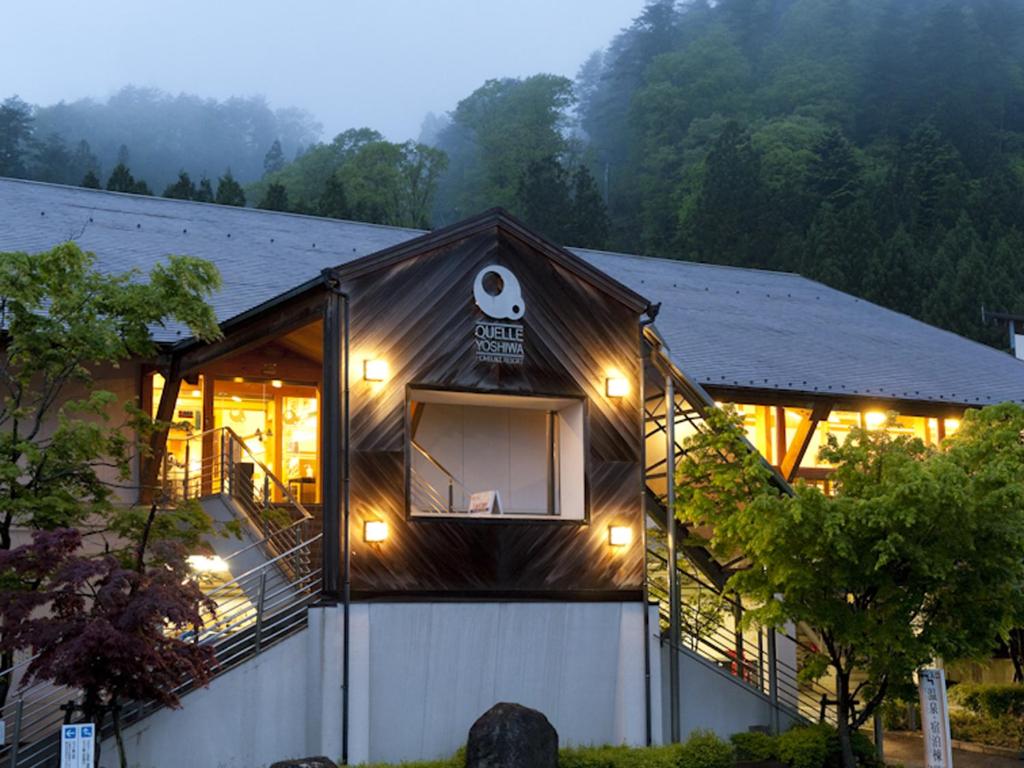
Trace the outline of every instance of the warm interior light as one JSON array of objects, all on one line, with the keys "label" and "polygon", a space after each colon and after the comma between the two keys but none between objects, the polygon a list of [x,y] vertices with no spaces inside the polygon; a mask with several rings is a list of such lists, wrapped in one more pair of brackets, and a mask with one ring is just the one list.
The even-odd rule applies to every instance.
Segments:
[{"label": "warm interior light", "polygon": [[276,389],[280,389],[283,385],[283,384],[282,380],[278,379],[273,379],[271,382],[271,386]]},{"label": "warm interior light", "polygon": [[200,389],[193,389],[191,393],[192,397],[195,398],[199,398],[203,395]]},{"label": "warm interior light", "polygon": [[947,434],[954,432],[959,429],[961,423],[959,419],[953,418],[945,419],[945,429]]},{"label": "warm interior light", "polygon": [[187,561],[190,567],[194,572],[202,574],[211,573],[226,573],[230,571],[225,560],[219,556],[191,555],[187,557]]},{"label": "warm interior light", "polygon": [[622,377],[608,377],[606,380],[606,396],[615,398],[625,397],[629,392],[629,384],[628,380]]},{"label": "warm interior light", "polygon": [[386,521],[380,520],[367,520],[364,524],[364,541],[368,543],[379,543],[385,541],[388,536],[388,525]]},{"label": "warm interior light", "polygon": [[372,382],[382,382],[386,380],[388,373],[388,367],[386,361],[379,359],[368,359],[363,361],[363,377],[365,381]]},{"label": "warm interior light", "polygon": [[609,545],[615,547],[623,547],[631,545],[633,540],[633,535],[632,528],[628,526],[618,526],[614,525],[609,527]]},{"label": "warm interior light", "polygon": [[244,383],[244,378],[240,376],[237,376],[233,378],[233,382],[236,383]]},{"label": "warm interior light", "polygon": [[231,395],[231,399],[233,402],[240,403],[242,402],[242,398],[240,396],[236,395]]},{"label": "warm interior light", "polygon": [[864,414],[865,425],[869,429],[877,429],[883,427],[886,423],[888,418],[886,413],[879,411],[869,411]]}]

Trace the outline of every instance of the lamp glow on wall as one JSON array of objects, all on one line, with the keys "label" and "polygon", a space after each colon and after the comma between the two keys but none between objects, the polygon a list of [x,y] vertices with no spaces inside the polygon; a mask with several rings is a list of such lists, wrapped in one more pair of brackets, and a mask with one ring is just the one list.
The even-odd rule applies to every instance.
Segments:
[{"label": "lamp glow on wall", "polygon": [[363,362],[363,377],[364,381],[377,383],[385,381],[388,376],[388,365],[386,361],[381,359],[365,359]]},{"label": "lamp glow on wall", "polygon": [[608,542],[610,546],[618,548],[621,547],[627,547],[631,545],[633,540],[633,532],[631,527],[623,525],[611,525],[608,529]]},{"label": "lamp glow on wall", "polygon": [[612,398],[621,398],[629,395],[629,381],[624,377],[617,375],[607,376],[605,383],[605,389],[607,397]]},{"label": "lamp glow on wall", "polygon": [[364,526],[363,537],[365,542],[376,544],[382,543],[387,540],[389,531],[387,522],[379,519],[365,521]]},{"label": "lamp glow on wall", "polygon": [[869,411],[864,414],[864,422],[866,427],[871,430],[879,429],[885,426],[888,420],[888,417],[886,413],[879,411]]}]

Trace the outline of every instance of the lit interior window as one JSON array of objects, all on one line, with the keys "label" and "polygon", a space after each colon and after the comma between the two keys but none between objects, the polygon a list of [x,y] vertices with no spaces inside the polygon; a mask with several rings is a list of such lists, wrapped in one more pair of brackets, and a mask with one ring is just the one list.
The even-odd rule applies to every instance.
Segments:
[{"label": "lit interior window", "polygon": [[492,515],[547,516],[577,519],[584,518],[584,402],[576,399],[528,397],[419,390],[412,393],[409,405],[409,472],[410,506],[413,515],[488,516]]}]

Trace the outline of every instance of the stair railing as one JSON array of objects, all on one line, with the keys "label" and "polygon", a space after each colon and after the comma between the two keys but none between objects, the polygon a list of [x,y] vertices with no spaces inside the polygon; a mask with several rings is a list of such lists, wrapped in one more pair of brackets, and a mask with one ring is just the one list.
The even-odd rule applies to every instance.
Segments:
[{"label": "stair railing", "polygon": [[[214,676],[220,675],[306,626],[307,610],[319,597],[321,586],[320,567],[314,567],[312,552],[323,536],[318,533],[230,581],[205,590],[205,594],[217,602],[218,610],[197,633],[185,632],[182,637],[215,646],[217,663]],[[11,688],[11,697],[0,710],[0,716],[10,727],[10,742],[0,750],[0,768],[44,768],[59,759],[59,727],[65,717],[60,705],[80,698],[78,691],[46,682],[36,682],[24,687]],[[126,726],[161,708],[153,702],[134,702],[122,708],[122,721]],[[1,672],[17,679],[23,675],[32,659],[28,658]],[[288,574],[282,563],[307,563],[305,570]],[[194,680],[184,679],[176,690],[179,695],[193,689]]]}]

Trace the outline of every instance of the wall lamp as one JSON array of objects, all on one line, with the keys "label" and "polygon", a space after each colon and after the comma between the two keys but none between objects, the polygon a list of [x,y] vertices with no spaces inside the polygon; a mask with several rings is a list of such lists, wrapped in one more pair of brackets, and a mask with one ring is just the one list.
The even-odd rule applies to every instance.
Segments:
[{"label": "wall lamp", "polygon": [[613,376],[614,377],[606,377],[605,386],[606,395],[611,398],[621,398],[629,395],[629,383],[626,378]]},{"label": "wall lamp", "polygon": [[388,537],[388,522],[381,520],[367,520],[364,524],[363,538],[365,543],[383,543]]},{"label": "wall lamp", "polygon": [[368,382],[382,382],[386,380],[388,375],[388,366],[386,361],[379,359],[367,359],[363,361],[363,379]]},{"label": "wall lamp", "polygon": [[626,547],[632,544],[633,538],[633,532],[631,526],[613,525],[608,527],[608,542],[611,547]]}]

